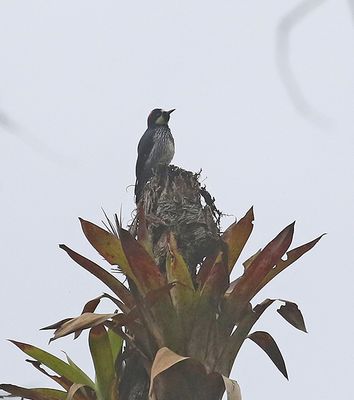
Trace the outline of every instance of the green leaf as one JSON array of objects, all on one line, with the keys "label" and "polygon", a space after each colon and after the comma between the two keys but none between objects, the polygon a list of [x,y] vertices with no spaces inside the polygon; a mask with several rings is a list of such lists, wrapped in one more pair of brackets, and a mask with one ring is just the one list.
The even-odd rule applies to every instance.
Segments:
[{"label": "green leaf", "polygon": [[175,239],[171,232],[168,242],[169,248],[169,253],[166,259],[166,271],[167,279],[170,284],[174,283],[170,291],[172,302],[181,322],[182,329],[187,336],[189,334],[191,327],[191,323],[194,314],[193,311],[194,302],[196,297],[194,286],[189,269],[182,256],[177,249],[177,244]]},{"label": "green leaf", "polygon": [[92,381],[85,373],[77,371],[76,369],[71,366],[55,356],[43,350],[32,345],[12,340],[9,341],[14,344],[21,350],[28,355],[46,366],[61,376],[69,380],[74,383],[81,383],[86,385],[94,389],[96,387]]},{"label": "green leaf", "polygon": [[1,389],[9,393],[13,396],[33,400],[65,400],[67,396],[67,392],[59,390],[47,388],[37,388],[29,389],[9,384],[1,384],[0,389]]},{"label": "green leaf", "polygon": [[134,301],[129,290],[117,279],[111,274],[90,260],[84,257],[72,250],[68,247],[62,244],[58,246],[65,251],[72,259],[85,269],[95,276],[109,287],[130,309],[134,306]]},{"label": "green leaf", "polygon": [[111,329],[108,329],[108,332],[107,332],[110,343],[112,354],[113,360],[114,365],[118,356],[121,352],[122,351],[123,339],[116,333]]},{"label": "green leaf", "polygon": [[288,379],[288,376],[284,360],[280,351],[275,341],[271,335],[267,332],[261,331],[255,331],[247,337],[250,339],[263,349],[286,379]]},{"label": "green leaf", "polygon": [[254,216],[252,207],[246,214],[246,215],[237,222],[228,227],[221,237],[223,244],[220,249],[204,259],[196,278],[199,287],[203,286],[211,270],[215,264],[222,261],[223,257],[227,257],[227,263],[229,272],[230,274],[239,257],[253,229],[253,224]]},{"label": "green leaf", "polygon": [[132,277],[132,273],[128,262],[125,255],[120,241],[118,237],[113,234],[94,224],[79,217],[83,232],[90,243],[103,258],[112,265],[118,265],[123,272],[128,276]]},{"label": "green leaf", "polygon": [[[67,353],[64,352],[65,355],[68,363],[72,368],[76,370],[78,374],[84,374],[85,376],[85,372],[70,358]],[[81,384],[78,385],[82,385],[86,386],[87,385]]]},{"label": "green leaf", "polygon": [[114,391],[115,385],[115,373],[113,356],[110,341],[106,329],[102,324],[91,329],[89,335],[89,343],[91,354],[93,360],[96,376],[96,383],[98,394],[98,400],[115,400],[115,395]]}]

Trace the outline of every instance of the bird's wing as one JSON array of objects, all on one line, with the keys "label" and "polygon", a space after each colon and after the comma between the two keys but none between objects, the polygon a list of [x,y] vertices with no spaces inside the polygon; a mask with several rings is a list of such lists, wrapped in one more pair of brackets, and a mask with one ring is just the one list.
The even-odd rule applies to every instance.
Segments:
[{"label": "bird's wing", "polygon": [[136,176],[137,182],[144,174],[144,170],[146,166],[146,162],[148,158],[153,147],[153,134],[150,130],[146,130],[142,137],[141,138],[138,145],[138,155],[136,165]]}]

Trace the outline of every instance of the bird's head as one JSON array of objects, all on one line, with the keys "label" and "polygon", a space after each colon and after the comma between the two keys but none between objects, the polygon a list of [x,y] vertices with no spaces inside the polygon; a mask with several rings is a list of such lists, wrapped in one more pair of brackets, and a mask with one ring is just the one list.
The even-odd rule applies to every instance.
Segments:
[{"label": "bird's head", "polygon": [[148,127],[154,127],[168,124],[170,118],[170,114],[176,109],[168,110],[170,111],[165,111],[161,109],[155,109],[149,114],[147,122],[148,123]]}]

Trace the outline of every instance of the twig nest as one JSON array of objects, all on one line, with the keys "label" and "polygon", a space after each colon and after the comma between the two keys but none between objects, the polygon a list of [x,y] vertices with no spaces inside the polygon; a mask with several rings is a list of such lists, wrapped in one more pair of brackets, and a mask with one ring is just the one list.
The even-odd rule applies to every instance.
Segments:
[{"label": "twig nest", "polygon": [[160,167],[145,186],[141,200],[145,214],[149,234],[152,240],[155,259],[163,270],[165,266],[168,233],[172,232],[176,238],[178,247],[193,274],[198,264],[208,255],[215,250],[220,241],[220,218],[221,214],[214,205],[214,200],[199,181],[200,173],[194,173],[171,165],[167,167]]}]

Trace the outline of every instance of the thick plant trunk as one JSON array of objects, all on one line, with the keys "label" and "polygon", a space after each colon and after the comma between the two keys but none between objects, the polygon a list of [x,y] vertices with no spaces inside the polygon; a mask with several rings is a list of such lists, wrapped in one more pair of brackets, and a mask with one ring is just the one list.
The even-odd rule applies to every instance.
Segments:
[{"label": "thick plant trunk", "polygon": [[[168,235],[172,232],[176,239],[178,248],[188,265],[193,279],[200,262],[209,254],[216,251],[220,243],[220,235],[219,222],[221,214],[214,205],[214,200],[206,190],[199,183],[199,175],[173,166],[158,170],[146,185],[137,208],[144,211],[148,233],[153,245],[153,251],[156,263],[160,266],[161,271],[165,271]],[[156,400],[220,400],[223,392],[223,384],[219,375],[207,375],[186,362],[174,366],[157,377],[155,390]],[[125,369],[121,372],[120,393],[119,400],[147,400],[149,388],[149,372],[144,369],[143,364],[138,353],[131,357],[127,357]],[[137,232],[138,218],[137,217],[129,230],[134,236]]]}]

